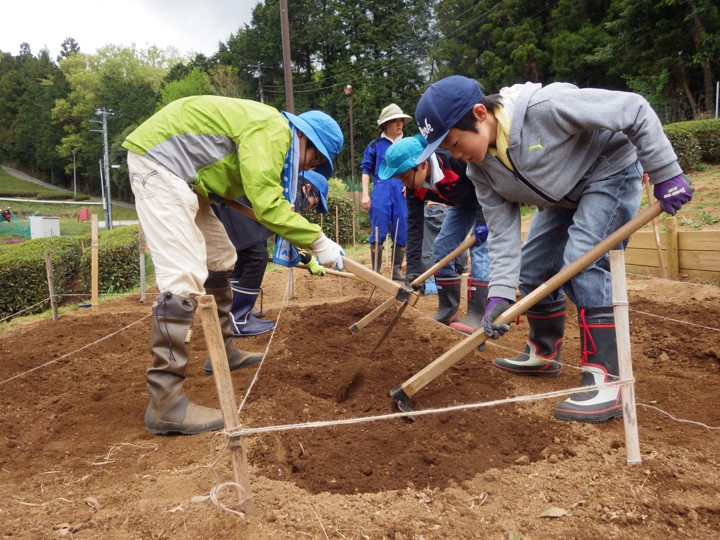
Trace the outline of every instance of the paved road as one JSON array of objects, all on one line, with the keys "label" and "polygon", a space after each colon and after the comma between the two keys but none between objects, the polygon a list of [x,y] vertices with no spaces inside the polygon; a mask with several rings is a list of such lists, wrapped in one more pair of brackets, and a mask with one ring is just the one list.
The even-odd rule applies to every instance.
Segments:
[{"label": "paved road", "polygon": [[[51,184],[30,176],[23,172],[3,165],[2,168],[6,173],[17,178],[57,191],[69,191],[65,188],[62,188]],[[134,204],[121,201],[113,200],[111,204],[129,208],[135,208]],[[92,201],[99,201],[102,199],[90,197]]]}]

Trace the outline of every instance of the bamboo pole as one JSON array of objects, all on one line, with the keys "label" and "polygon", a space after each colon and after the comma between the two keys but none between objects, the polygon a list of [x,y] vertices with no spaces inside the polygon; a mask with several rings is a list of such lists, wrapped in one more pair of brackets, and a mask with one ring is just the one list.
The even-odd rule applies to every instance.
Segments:
[{"label": "bamboo pole", "polygon": [[338,245],[339,243],[339,212],[338,207],[336,204],[335,211],[335,240]]},{"label": "bamboo pole", "polygon": [[55,290],[54,283],[53,270],[51,258],[51,255],[49,251],[45,251],[44,255],[46,268],[46,272],[47,276],[50,299],[51,308],[53,320],[58,321],[58,313]]},{"label": "bamboo pole", "polygon": [[[655,240],[658,259],[660,277],[666,280],[667,274],[664,259],[662,252],[661,242],[657,224],[657,218],[653,218],[652,223],[652,227]],[[648,206],[652,201],[652,195],[649,181],[649,177],[646,172],[643,176],[643,182],[645,186],[648,203]]]},{"label": "bamboo pole", "polygon": [[678,243],[677,228],[677,221],[675,217],[670,217],[665,219],[667,255],[668,278],[672,280],[677,280],[679,273]]},{"label": "bamboo pole", "polygon": [[139,225],[139,257],[140,279],[140,302],[145,304],[146,296],[146,287],[145,264],[145,237],[143,229],[141,225]]},{"label": "bamboo pole", "polygon": [[91,305],[93,310],[97,309],[99,302],[98,298],[99,294],[99,284],[98,286],[99,278],[98,247],[98,219],[97,214],[93,213],[91,220]]},{"label": "bamboo pole", "polygon": [[[628,302],[624,254],[624,250],[611,250],[610,255],[610,261],[613,304],[617,340],[619,375],[621,380],[633,380],[633,373],[631,351]],[[626,452],[626,460],[628,465],[637,465],[641,463],[634,386],[634,382],[621,385]]]},{"label": "bamboo pole", "polygon": [[[202,327],[210,357],[217,393],[224,419],[226,430],[232,431],[241,427],[229,368],[227,355],[222,334],[215,301],[213,295],[202,295],[197,298]],[[249,477],[249,472],[245,442],[242,437],[231,437],[229,443],[232,465],[239,505],[245,514],[254,514],[255,510]]]}]

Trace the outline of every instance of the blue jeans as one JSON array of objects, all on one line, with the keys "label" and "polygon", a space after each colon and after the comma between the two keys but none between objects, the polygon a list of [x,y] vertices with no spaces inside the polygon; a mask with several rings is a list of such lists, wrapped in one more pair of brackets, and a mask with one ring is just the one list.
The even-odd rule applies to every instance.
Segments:
[{"label": "blue jeans", "polygon": [[[445,219],[433,245],[433,258],[437,262],[457,247],[466,237],[473,228],[476,220],[476,212],[475,208],[455,207],[448,207]],[[489,281],[489,256],[486,241],[479,246],[474,246],[470,249],[471,265],[471,276],[477,281]],[[455,262],[451,261],[436,274],[440,277],[456,277]]]},{"label": "blue jeans", "polygon": [[[570,209],[554,207],[535,212],[523,246],[519,289],[524,296],[528,294],[566,266],[588,251],[635,216],[641,199],[643,169],[637,162],[620,173],[586,185],[581,194],[577,209]],[[611,279],[609,269],[609,255],[605,254],[561,287],[573,303],[580,307],[596,307],[612,305]],[[540,304],[558,300],[563,296],[561,290],[557,289],[544,298]],[[626,240],[613,249],[624,249],[627,244]]]}]

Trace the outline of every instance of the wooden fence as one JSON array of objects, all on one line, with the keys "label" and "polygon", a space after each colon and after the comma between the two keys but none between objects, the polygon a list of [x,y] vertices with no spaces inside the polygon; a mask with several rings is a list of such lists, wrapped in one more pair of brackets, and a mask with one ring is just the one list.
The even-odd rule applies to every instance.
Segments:
[{"label": "wooden fence", "polygon": [[[696,282],[720,282],[720,230],[702,231],[678,231],[676,217],[669,217],[657,225],[665,230],[658,232],[661,247],[660,251],[665,268],[664,274],[668,279],[677,280],[681,278]],[[658,277],[663,277],[660,268],[656,237],[654,231],[640,231],[631,236],[625,255],[625,264],[627,272]],[[522,234],[523,241],[527,233],[527,225],[524,223]]]},{"label": "wooden fence", "polygon": [[[664,231],[659,233],[660,245],[668,279],[676,280],[680,277],[687,278],[693,281],[716,282],[720,279],[720,230],[702,231],[678,231],[676,218],[671,217],[664,220]],[[626,254],[626,268],[628,272],[656,276],[661,275],[656,240],[654,232],[639,231],[631,237]]]}]

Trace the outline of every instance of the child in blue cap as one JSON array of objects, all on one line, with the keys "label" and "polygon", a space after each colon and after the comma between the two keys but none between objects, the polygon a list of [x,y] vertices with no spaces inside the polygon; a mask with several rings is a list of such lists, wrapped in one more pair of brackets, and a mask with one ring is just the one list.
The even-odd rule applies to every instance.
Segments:
[{"label": "child in blue cap", "polygon": [[[273,233],[261,224],[221,202],[212,206],[213,210],[223,224],[227,233],[237,252],[237,259],[230,277],[230,283],[232,288],[231,327],[235,338],[250,337],[263,334],[273,329],[276,324],[272,321],[263,319],[253,310],[258,296],[262,294],[261,286],[268,262],[267,240]],[[303,171],[298,178],[297,194],[293,207],[296,212],[308,213],[314,210],[320,213],[327,213],[328,183],[324,176],[314,171]],[[300,249],[300,260],[312,275],[325,276],[325,269],[311,253]],[[210,362],[206,362],[205,371],[208,375],[212,373]],[[249,205],[247,198],[241,198],[239,202]]]},{"label": "child in blue cap", "polygon": [[192,434],[223,428],[222,411],[194,404],[184,393],[183,387],[189,360],[188,335],[197,306],[195,297],[208,293],[215,297],[230,369],[249,366],[261,360],[263,354],[240,351],[235,347],[231,320],[232,292],[229,280],[236,258],[236,251],[222,224],[212,210],[210,196],[233,200],[246,196],[260,223],[298,246],[310,248],[322,264],[342,268],[343,249],[293,209],[285,196],[285,185],[296,185],[298,173],[312,169],[327,176],[333,172],[332,161],[342,149],[343,136],[338,124],[322,111],[309,111],[299,115],[284,113],[261,103],[218,96],[204,95],[178,99],[160,110],[134,130],[122,144],[128,151],[129,174],[138,214],[156,270],[156,280],[160,292],[154,304],[150,335],[152,363],[146,374],[150,400],[145,416],[145,430],[157,434],[177,433]]},{"label": "child in blue cap", "polygon": [[[486,334],[496,340],[510,328],[506,325],[496,325],[492,322],[514,302],[517,287],[524,296],[627,222],[637,213],[641,195],[643,170],[649,174],[654,186],[654,193],[665,211],[672,215],[692,198],[692,190],[655,112],[644,98],[634,93],[585,88],[566,83],[513,85],[487,97],[476,80],[456,75],[442,79],[427,88],[417,106],[416,119],[428,145],[418,163],[440,146],[469,162],[468,171],[489,226],[490,279],[483,323]],[[577,306],[582,345],[582,386],[592,386],[616,379],[619,374],[608,258],[606,254],[527,311],[530,332],[523,355],[495,360],[495,366],[515,375],[558,377],[561,368],[560,351],[565,325],[565,295]],[[555,407],[556,419],[598,423],[623,415],[619,386],[575,394]],[[520,251],[520,204],[537,205],[527,238]]]},{"label": "child in blue cap", "polygon": [[[433,319],[469,335],[481,327],[487,296],[487,286],[489,275],[489,257],[486,243],[487,229],[482,211],[474,192],[474,186],[466,174],[466,162],[453,158],[445,152],[431,153],[424,162],[416,163],[426,146],[424,138],[417,136],[400,140],[388,148],[379,175],[381,179],[396,177],[400,179],[408,191],[408,253],[416,250],[409,244],[412,238],[422,243],[423,209],[422,201],[437,201],[449,206],[443,223],[433,245],[433,259],[439,261],[459,245],[471,230],[476,234],[476,243],[470,251],[471,263],[471,274],[467,283],[468,310],[462,321],[455,320],[459,309],[461,281],[453,260],[435,274],[439,306]],[[421,201],[420,205],[410,204],[413,199]],[[419,228],[419,235],[414,232],[415,227]]]}]

